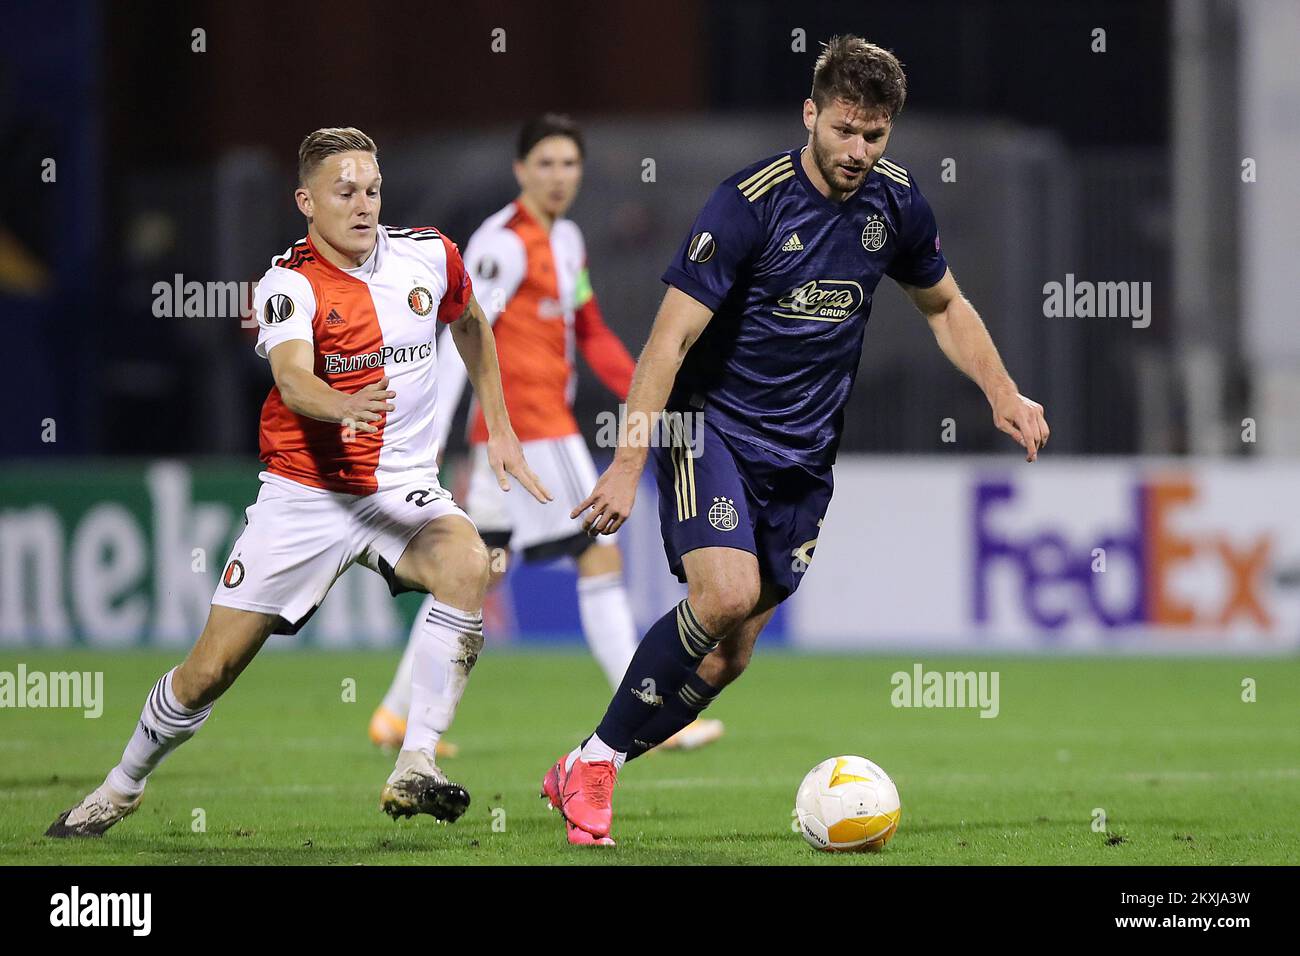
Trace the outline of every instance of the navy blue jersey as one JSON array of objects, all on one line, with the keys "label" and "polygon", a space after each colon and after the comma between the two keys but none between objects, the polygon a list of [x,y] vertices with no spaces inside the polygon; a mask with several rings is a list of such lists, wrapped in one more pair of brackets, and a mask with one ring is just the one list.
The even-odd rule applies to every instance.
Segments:
[{"label": "navy blue jersey", "polygon": [[720,433],[746,441],[816,471],[832,465],[842,432],[843,412],[859,367],[864,332],[875,290],[883,274],[922,289],[935,285],[946,272],[933,213],[906,170],[882,158],[851,198],[839,204],[822,196],[808,180],[797,148],[754,164],[724,181],[709,199],[662,279],[713,310],[714,316],[689,351],[676,378],[668,406],[672,410],[702,410]]}]

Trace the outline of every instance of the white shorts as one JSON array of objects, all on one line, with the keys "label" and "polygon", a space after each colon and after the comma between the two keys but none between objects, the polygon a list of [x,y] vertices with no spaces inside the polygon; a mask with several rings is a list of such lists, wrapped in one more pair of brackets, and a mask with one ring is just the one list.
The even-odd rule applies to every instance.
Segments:
[{"label": "white shorts", "polygon": [[[489,547],[507,546],[523,552],[526,560],[542,560],[566,555],[575,557],[595,542],[582,531],[584,516],[572,520],[569,513],[590,494],[597,480],[596,468],[582,435],[574,434],[560,438],[522,442],[522,448],[528,464],[555,499],[545,504],[539,502],[512,476],[508,476],[512,490],[502,492],[488,461],[486,445],[471,445],[471,475],[466,508]],[[617,537],[616,533],[595,540],[610,544]]]},{"label": "white shorts", "polygon": [[259,477],[263,483],[255,503],[245,510],[246,527],[235,543],[211,603],[280,617],[285,621],[274,633],[295,633],[322,602],[334,581],[355,561],[385,576],[394,595],[408,589],[399,585],[392,573],[410,540],[430,521],[451,514],[469,518],[431,475],[414,473],[410,481],[361,496],[316,489],[264,471]]}]

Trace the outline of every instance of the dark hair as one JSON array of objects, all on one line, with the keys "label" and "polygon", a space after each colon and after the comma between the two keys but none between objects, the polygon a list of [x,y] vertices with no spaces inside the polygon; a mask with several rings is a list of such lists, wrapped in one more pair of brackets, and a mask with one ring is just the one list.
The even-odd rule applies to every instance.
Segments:
[{"label": "dark hair", "polygon": [[811,97],[820,110],[836,99],[846,100],[868,111],[883,110],[892,121],[902,110],[906,97],[906,79],[901,63],[892,52],[853,35],[832,36],[815,63]]},{"label": "dark hair", "polygon": [[582,133],[577,124],[566,114],[547,113],[529,120],[524,125],[518,135],[516,157],[522,161],[540,141],[549,137],[558,135],[570,138],[577,146],[580,156],[585,156],[585,146]]}]

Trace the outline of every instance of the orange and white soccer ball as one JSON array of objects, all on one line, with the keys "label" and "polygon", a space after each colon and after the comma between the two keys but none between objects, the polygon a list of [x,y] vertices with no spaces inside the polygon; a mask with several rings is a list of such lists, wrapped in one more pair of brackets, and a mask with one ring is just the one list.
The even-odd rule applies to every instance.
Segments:
[{"label": "orange and white soccer ball", "polygon": [[897,788],[883,769],[864,757],[848,755],[829,758],[816,766],[805,776],[797,792],[795,806],[800,831],[811,846],[822,851],[872,851],[881,849],[895,834],[901,815],[901,806]]}]

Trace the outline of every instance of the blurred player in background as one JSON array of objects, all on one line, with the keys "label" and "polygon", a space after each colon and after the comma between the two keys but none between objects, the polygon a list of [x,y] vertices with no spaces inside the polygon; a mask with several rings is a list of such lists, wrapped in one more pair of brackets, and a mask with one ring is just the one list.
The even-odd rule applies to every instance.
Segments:
[{"label": "blurred player in background", "polygon": [[[997,426],[1020,442],[1032,462],[1049,436],[1041,405],[1019,394],[978,314],[960,291],[941,252],[935,216],[906,169],[882,157],[906,94],[906,78],[896,56],[855,36],[833,37],[816,62],[811,95],[802,105],[807,144],[756,162],[724,181],[710,197],[663,278],[669,286],[638,364],[628,400],[628,416],[699,417],[702,435],[690,446],[679,428],[653,451],[661,526],[671,569],[688,584],[688,596],[648,631],[597,729],[546,773],[542,790],[565,816],[571,843],[575,827],[587,832],[586,843],[609,844],[613,792],[620,767],[686,725],[746,669],[758,635],[810,566],[833,487],[832,469],[842,432],[843,415],[858,369],[873,294],[884,275],[895,279],[926,318],[945,356],[982,387]],[[592,509],[584,525],[593,533],[612,534],[629,515],[649,449],[626,442],[575,514]]]},{"label": "blurred player in background", "polygon": [[[466,507],[493,555],[491,587],[504,578],[509,550],[521,552],[525,561],[575,558],[581,624],[589,647],[612,687],[617,687],[636,648],[638,636],[622,579],[622,555],[611,537],[595,542],[569,514],[597,480],[593,461],[572,413],[575,345],[608,389],[624,402],[636,364],[615,334],[605,325],[589,279],[584,239],[577,224],[564,217],[578,194],[585,148],[580,130],[569,117],[547,114],[526,123],[518,137],[514,167],[520,195],[481,224],[466,246],[465,260],[486,315],[493,327],[504,392],[513,427],[540,479],[560,497],[555,507],[546,507],[522,495],[503,494],[494,478],[487,447],[488,431],[480,402],[473,405],[469,430],[471,478]],[[384,701],[371,717],[370,737],[378,746],[393,747],[405,737],[415,642],[411,640]],[[447,348],[439,352],[438,438],[444,448],[466,378],[465,364]],[[660,746],[692,750],[723,735],[720,720],[693,721]]]},{"label": "blurred player in background", "polygon": [[380,808],[395,818],[422,812],[452,822],[468,807],[469,793],[446,778],[433,759],[437,741],[449,725],[483,643],[481,610],[490,558],[473,524],[437,481],[437,447],[434,428],[438,365],[435,342],[437,322],[447,323],[485,414],[486,460],[501,489],[511,473],[540,503],[550,496],[529,469],[506,414],[490,325],[474,299],[471,283],[456,246],[432,227],[401,229],[379,224],[381,180],[375,143],[359,129],[334,127],[309,133],[300,147],[297,204],[308,223],[307,236],[274,260],[255,290],[254,307],[259,320],[258,354],[269,360],[275,382],[260,413],[261,489],[222,574],[205,628],[185,661],[162,676],[151,691],[121,761],[99,786],[49,826],[49,837],[99,836],[139,806],[149,774],[207,721],[216,699],[229,688],[272,633],[296,633],[321,603],[339,575],[356,561],[383,575],[393,591],[418,590],[434,594],[413,636],[412,716],[394,769],[381,792]]}]

